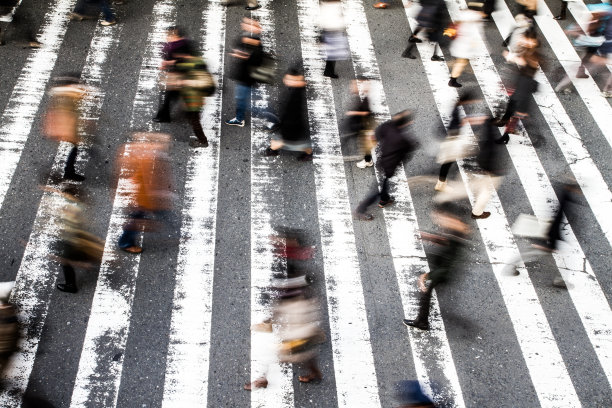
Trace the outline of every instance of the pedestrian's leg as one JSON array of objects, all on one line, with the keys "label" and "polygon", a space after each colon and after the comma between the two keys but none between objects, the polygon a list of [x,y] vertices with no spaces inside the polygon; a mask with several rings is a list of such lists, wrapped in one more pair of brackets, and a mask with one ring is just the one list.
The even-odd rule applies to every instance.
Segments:
[{"label": "pedestrian's leg", "polygon": [[502,180],[502,177],[496,176],[489,177],[482,177],[475,185],[475,189],[474,193],[475,197],[475,200],[472,212],[472,216],[482,218],[486,218],[490,213],[485,214],[484,210],[492,195],[495,189],[498,187]]},{"label": "pedestrian's leg", "polygon": [[187,117],[190,124],[194,133],[201,145],[208,145],[208,141],[205,135],[201,125],[200,116],[200,111],[195,111],[193,112],[187,112]]},{"label": "pedestrian's leg", "polygon": [[468,62],[468,60],[464,58],[457,58],[454,63],[453,66],[451,73],[451,78],[449,81],[448,85],[454,87],[460,87],[462,86],[457,80],[463,71]]},{"label": "pedestrian's leg", "polygon": [[244,120],[246,112],[247,111],[250,99],[251,87],[244,85],[240,84],[236,84],[235,94],[236,102],[236,114],[235,118],[236,118],[238,122],[242,122]]},{"label": "pedestrian's leg", "polygon": [[180,96],[179,91],[173,90],[166,90],[160,94],[159,108],[154,120],[158,122],[171,122],[171,116],[170,111],[172,102]]},{"label": "pedestrian's leg", "polygon": [[415,46],[415,43],[410,41],[407,47],[403,52],[401,56],[404,58],[416,59],[416,56],[415,56],[411,53]]},{"label": "pedestrian's leg", "polygon": [[64,169],[64,178],[75,181],[82,181],[86,178],[83,175],[76,174],[75,167],[76,158],[78,153],[78,149],[77,145],[73,145],[73,146],[66,160],[66,163]]},{"label": "pedestrian's leg", "polygon": [[561,9],[559,15],[553,18],[556,20],[564,20],[566,17],[567,8],[568,6],[566,1],[564,0],[562,0],[561,3]]},{"label": "pedestrian's leg", "polygon": [[441,165],[439,174],[439,178],[438,178],[440,182],[446,182],[448,174],[453,163],[455,163],[453,160],[452,162],[448,162]]},{"label": "pedestrian's leg", "polygon": [[301,382],[307,383],[320,380],[322,378],[322,374],[318,367],[316,357],[314,357],[309,360],[305,362],[305,365],[308,370],[308,375],[303,376],[299,376],[298,379]]},{"label": "pedestrian's leg", "polygon": [[378,198],[379,200],[380,194],[378,190],[378,185],[376,182],[369,195],[363,200],[359,203],[356,212],[358,216],[365,216],[369,219],[373,218],[372,216],[366,213],[368,207],[375,203]]},{"label": "pedestrian's leg", "polygon": [[335,72],[335,61],[327,60],[326,59],[326,63],[324,72],[324,76],[326,76],[332,78],[338,78],[338,76]]},{"label": "pedestrian's leg", "polygon": [[105,21],[110,22],[114,22],[115,20],[115,16],[108,2],[108,0],[100,0],[100,7],[103,14],[103,17]]},{"label": "pedestrian's leg", "polygon": [[139,220],[145,219],[145,213],[142,211],[135,211],[130,214],[126,223],[123,228],[123,232],[118,241],[118,247],[129,252],[133,253],[137,253],[142,252],[142,248],[138,246],[136,242],[140,229],[140,224]]},{"label": "pedestrian's leg", "polygon": [[432,283],[428,288],[426,292],[421,292],[419,300],[419,311],[416,320],[419,324],[425,326],[429,327],[428,316],[429,316],[432,293],[434,286]]},{"label": "pedestrian's leg", "polygon": [[382,183],[380,195],[380,203],[388,203],[393,200],[389,194],[389,178],[385,176]]},{"label": "pedestrian's leg", "polygon": [[[431,58],[432,61],[444,61],[444,59],[442,55],[441,49],[438,43],[436,42],[434,46],[434,50],[433,54]],[[438,53],[439,50],[439,55]]]},{"label": "pedestrian's leg", "polygon": [[64,292],[72,293],[76,293],[77,291],[76,283],[75,272],[72,266],[68,264],[63,264],[62,267],[65,283],[62,284],[60,283],[56,285],[57,289]]}]

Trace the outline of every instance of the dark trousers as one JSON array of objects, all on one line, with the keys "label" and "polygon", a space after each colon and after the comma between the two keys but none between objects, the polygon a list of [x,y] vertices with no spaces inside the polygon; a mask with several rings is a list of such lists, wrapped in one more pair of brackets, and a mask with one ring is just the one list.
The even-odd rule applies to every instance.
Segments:
[{"label": "dark trousers", "polygon": [[62,267],[65,283],[68,286],[76,286],[75,270],[72,266],[67,264],[63,264]]},{"label": "dark trousers", "polygon": [[156,117],[163,121],[169,121],[171,117],[170,112],[171,104],[180,97],[180,92],[177,90],[168,90],[161,93],[160,98],[159,108]]},{"label": "dark trousers", "polygon": [[324,71],[324,75],[334,75],[335,73],[335,61],[326,60],[325,70]]},{"label": "dark trousers", "polygon": [[419,311],[417,316],[416,321],[421,324],[428,324],[428,319],[429,313],[432,294],[435,285],[432,281],[432,283],[429,287],[426,292],[421,292],[419,300]]},{"label": "dark trousers", "polygon": [[146,212],[141,210],[137,210],[130,213],[128,222],[124,225],[122,234],[119,239],[118,246],[123,249],[128,248],[133,246],[137,246],[136,239],[137,241],[138,234],[141,229],[140,227],[141,223],[139,220],[143,220],[146,216]]},{"label": "dark trousers", "polygon": [[103,16],[106,21],[114,21],[115,17],[110,7],[108,0],[80,0],[75,7],[74,12],[78,14],[84,15],[88,15],[88,8],[95,7],[103,13]]},{"label": "dark trousers", "polygon": [[78,148],[75,144],[71,150],[66,160],[65,166],[64,169],[64,174],[65,176],[69,175],[73,175],[76,174],[75,167],[76,158],[78,153]]},{"label": "dark trousers", "polygon": [[447,181],[446,180],[451,167],[455,162],[453,161],[454,162],[450,162],[442,164],[440,168],[439,176],[439,180],[443,182]]},{"label": "dark trousers", "polygon": [[387,201],[390,199],[389,190],[389,184],[388,182],[389,178],[385,176],[381,187],[381,191],[379,193],[377,183],[374,187],[372,193],[359,203],[356,211],[359,213],[365,213],[368,207],[376,202],[376,200],[380,198],[380,201]]},{"label": "dark trousers", "polygon": [[200,122],[200,111],[190,111],[185,113],[190,124],[198,140],[202,142],[206,142],[207,140]]}]

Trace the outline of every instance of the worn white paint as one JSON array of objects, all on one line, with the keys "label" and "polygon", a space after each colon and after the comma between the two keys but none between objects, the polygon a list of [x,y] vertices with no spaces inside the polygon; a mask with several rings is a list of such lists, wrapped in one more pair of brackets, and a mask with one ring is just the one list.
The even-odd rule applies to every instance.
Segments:
[{"label": "worn white paint", "polygon": [[[116,407],[123,365],[124,352],[130,324],[131,310],[141,255],[125,254],[116,250],[116,245],[126,219],[125,211],[132,196],[133,187],[121,170],[120,172],[101,265],[71,401],[71,407],[95,406]],[[151,29],[143,53],[143,59],[134,100],[130,128],[137,130],[154,130],[151,120],[158,91],[158,70],[161,60],[161,44],[165,42],[166,30],[173,22],[176,4],[171,0],[161,0],[153,6]],[[124,154],[130,154],[129,150]]]},{"label": "worn white paint", "polygon": [[55,65],[69,20],[68,16],[77,0],[57,0],[50,7],[44,18],[40,31],[39,38],[43,45],[31,52],[18,78],[4,112],[0,120],[0,206],[4,201],[5,197],[36,117],[48,81]]},{"label": "worn white paint", "polygon": [[[566,244],[553,256],[563,278],[570,284],[568,290],[608,380],[612,385],[612,331],[607,323],[612,321],[612,312],[606,297],[570,225],[564,220],[565,225],[562,231],[562,237]],[[550,128],[586,199],[609,242],[612,246],[612,222],[609,215],[612,211],[612,195],[584,145],[580,136],[560,103],[546,77],[540,69],[536,77],[539,83],[539,89],[534,98],[543,116]],[[521,131],[507,147],[509,152],[535,214],[541,220],[552,218],[559,204],[556,195],[525,130],[521,127]],[[502,36],[510,30],[514,21],[507,8],[498,11],[493,17]]]},{"label": "worn white paint", "polygon": [[[53,247],[60,233],[56,218],[67,201],[58,194],[45,191],[42,196],[30,236],[28,240],[17,276],[11,300],[19,307],[19,320],[26,329],[20,340],[19,351],[13,358],[10,365],[4,372],[2,379],[11,385],[0,392],[0,406],[11,407],[20,405],[17,399],[25,390],[30,376],[47,313],[52,292],[55,288],[57,264],[49,259],[48,254],[53,253]],[[82,72],[81,78],[89,89],[82,103],[82,117],[90,122],[97,122],[100,115],[104,97],[102,86],[106,81],[107,68],[105,64],[113,47],[116,45],[122,26],[104,27],[99,25],[94,33]],[[46,188],[58,188],[53,179],[54,175],[61,177],[66,158],[72,146],[67,143],[62,143],[54,159],[51,176],[46,183]],[[82,167],[88,160],[89,137],[85,137],[77,158],[77,166]],[[18,396],[13,392],[18,389]]]},{"label": "worn white paint", "polygon": [[[477,221],[479,228],[493,271],[498,283],[535,389],[541,405],[545,407],[568,406],[579,406],[579,401],[545,315],[534,288],[521,261],[519,268],[523,273],[518,277],[503,275],[503,262],[510,258],[520,259],[520,255],[496,192],[494,191],[488,207],[492,215],[487,219]],[[457,90],[447,85],[449,74],[446,64],[433,62],[429,58],[434,48],[428,44],[417,44],[439,112],[445,124],[449,123],[451,109],[457,98]],[[459,162],[459,169],[472,203],[473,203],[472,187],[474,183],[485,182],[493,189],[488,178],[471,172],[465,162]],[[470,61],[475,72],[481,68],[489,75],[496,74],[495,67],[487,53],[484,43],[480,42],[477,57]],[[485,94],[492,85],[497,96],[502,91],[496,82],[482,79],[481,86]],[[451,18],[457,18],[458,6],[448,0],[447,4]],[[414,20],[410,27],[415,28]]]},{"label": "worn white paint", "polygon": [[301,0],[297,3],[302,54],[307,84],[309,121],[314,150],[313,164],[325,275],[329,319],[333,352],[338,405],[342,407],[368,406],[373,408],[380,406],[372,349],[354,235],[344,167],[340,146],[333,94],[330,79],[323,76],[324,61],[319,51],[317,26],[318,4],[315,0]]},{"label": "worn white paint", "polygon": [[[252,115],[251,126],[251,297],[251,324],[257,324],[272,316],[271,305],[263,301],[262,296],[270,285],[273,271],[275,267],[275,258],[270,238],[274,233],[272,226],[274,210],[270,204],[275,201],[278,206],[281,195],[282,178],[279,170],[280,160],[262,156],[262,152],[270,143],[271,133],[263,129],[265,120]],[[252,389],[251,394],[251,406],[259,408],[270,407],[294,407],[293,382],[293,367],[289,364],[280,364],[277,357],[278,341],[277,333],[266,333],[251,331],[251,382],[265,375],[269,382],[267,388]],[[262,43],[266,52],[274,52],[276,48],[275,33],[275,19],[271,8],[272,0],[262,0],[258,2],[261,8],[252,14],[262,25]],[[268,107],[270,100],[270,86],[260,84],[253,92],[252,103],[263,109]],[[276,259],[277,266],[283,266],[282,260]]]},{"label": "worn white paint", "polygon": [[202,118],[210,147],[193,149],[188,162],[183,202],[181,235],[178,256],[171,324],[162,407],[184,407],[207,406],[208,396],[213,291],[218,185],[219,155],[223,78],[226,8],[219,0],[208,3],[203,15],[202,32],[204,56],[209,70],[217,82],[217,92],[207,99]]},{"label": "worn white paint", "polygon": [[[395,203],[391,206],[383,209],[384,219],[395,269],[405,317],[410,319],[417,317],[419,306],[419,298],[416,282],[420,274],[429,272],[429,268],[419,233],[419,227],[404,168],[401,164],[396,171],[393,182],[397,186],[394,193]],[[427,333],[413,329],[407,329],[417,375],[424,388],[430,388],[431,371],[440,384],[436,394],[432,396],[436,402],[449,407],[465,407],[462,393],[435,292],[432,298],[430,318],[430,329]],[[375,115],[385,121],[391,119],[363,4],[357,0],[344,0],[347,29],[353,64],[356,75],[368,76],[370,86],[369,97],[371,108]]]},{"label": "worn white paint", "polygon": [[[594,121],[598,126],[610,146],[612,146],[612,128],[610,125],[610,118],[612,118],[612,108],[607,100],[602,95],[598,86],[592,77],[581,79],[576,78],[576,73],[581,60],[574,48],[560,26],[553,18],[553,16],[544,0],[538,0],[538,14],[535,19],[540,30],[553,51],[556,55],[559,62],[563,67],[584,103],[592,115]],[[507,7],[503,1],[498,1],[498,10],[506,11]]]}]

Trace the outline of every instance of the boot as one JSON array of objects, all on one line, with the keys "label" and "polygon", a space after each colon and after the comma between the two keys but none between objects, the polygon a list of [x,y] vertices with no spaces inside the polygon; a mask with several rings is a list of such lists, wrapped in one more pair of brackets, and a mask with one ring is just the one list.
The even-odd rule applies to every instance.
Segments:
[{"label": "boot", "polygon": [[586,74],[584,65],[580,65],[576,75],[576,78],[580,78],[585,79],[590,77],[588,76],[590,75]]},{"label": "boot", "polygon": [[455,78],[451,77],[449,81],[448,86],[454,87],[458,88],[463,86],[459,83],[458,84],[457,78]]}]

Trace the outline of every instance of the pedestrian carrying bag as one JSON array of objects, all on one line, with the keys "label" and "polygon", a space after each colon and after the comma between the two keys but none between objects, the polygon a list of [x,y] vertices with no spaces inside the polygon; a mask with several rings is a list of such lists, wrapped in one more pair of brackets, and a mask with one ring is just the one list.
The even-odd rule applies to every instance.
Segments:
[{"label": "pedestrian carrying bag", "polygon": [[276,74],[275,59],[267,53],[263,53],[260,64],[256,66],[252,66],[250,69],[249,74],[252,79],[259,83],[273,84]]}]

